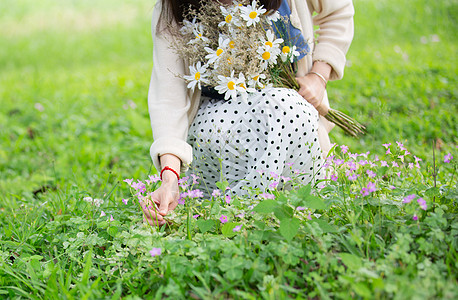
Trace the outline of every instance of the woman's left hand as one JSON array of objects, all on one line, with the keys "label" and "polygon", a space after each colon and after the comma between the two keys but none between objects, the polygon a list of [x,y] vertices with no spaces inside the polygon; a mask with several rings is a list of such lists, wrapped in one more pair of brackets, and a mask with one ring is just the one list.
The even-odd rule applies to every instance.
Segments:
[{"label": "woman's left hand", "polygon": [[326,86],[321,78],[315,74],[310,73],[302,77],[297,77],[296,79],[300,87],[298,93],[306,100],[316,108],[320,105],[324,97]]}]

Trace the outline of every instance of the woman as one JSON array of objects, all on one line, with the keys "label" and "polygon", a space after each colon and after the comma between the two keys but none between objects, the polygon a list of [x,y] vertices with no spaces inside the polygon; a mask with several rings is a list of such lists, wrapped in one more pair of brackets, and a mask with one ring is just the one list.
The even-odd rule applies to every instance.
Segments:
[{"label": "woman", "polygon": [[[157,170],[161,170],[162,186],[154,192],[153,200],[159,207],[159,214],[145,210],[148,221],[156,219],[160,225],[165,224],[164,216],[176,207],[179,195],[178,184],[179,173],[186,171],[192,162],[193,152],[204,152],[204,157],[196,153],[197,167],[201,170],[206,182],[217,181],[216,175],[220,171],[214,161],[220,161],[223,166],[223,175],[233,178],[244,179],[262,186],[264,181],[255,174],[263,167],[273,170],[279,175],[286,174],[285,164],[290,164],[307,171],[314,166],[314,157],[326,154],[330,147],[328,135],[332,125],[314,111],[312,106],[316,107],[323,103],[327,105],[326,85],[328,80],[342,79],[346,53],[353,37],[353,18],[354,10],[351,0],[284,0],[291,12],[289,16],[292,26],[300,30],[306,40],[314,41],[313,25],[319,26],[313,52],[298,61],[297,80],[300,86],[299,95],[291,90],[271,90],[263,94],[258,94],[244,106],[238,101],[228,102],[218,101],[204,95],[197,88],[194,93],[186,88],[186,83],[175,74],[186,74],[187,66],[170,48],[171,33],[166,29],[168,23],[177,26],[182,20],[182,10],[191,3],[198,6],[199,1],[186,1],[162,0],[157,3],[153,14],[152,29],[154,43],[153,56],[154,64],[148,97],[149,107],[154,140],[150,150],[153,162]],[[231,123],[237,114],[245,114],[252,111],[251,117],[242,118],[240,127],[231,127]],[[266,9],[279,9],[281,1],[267,1],[260,1]],[[249,120],[258,122],[262,128],[261,132],[253,132]],[[216,149],[225,141],[232,144],[226,153],[224,148]],[[241,192],[243,185],[239,181],[232,187]],[[291,127],[283,126],[285,118],[291,122]],[[210,131],[209,123],[216,124],[215,131]],[[241,142],[234,138],[242,135],[246,138]],[[299,149],[308,142],[309,149]],[[210,136],[216,132],[224,136]],[[232,1],[219,1],[227,4]],[[302,126],[300,133],[295,131]],[[260,138],[267,134],[268,138]]]}]

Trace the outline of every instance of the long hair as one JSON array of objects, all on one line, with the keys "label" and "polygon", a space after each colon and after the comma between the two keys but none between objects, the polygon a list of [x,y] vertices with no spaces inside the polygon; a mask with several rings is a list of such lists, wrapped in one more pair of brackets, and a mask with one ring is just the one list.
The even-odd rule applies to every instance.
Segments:
[{"label": "long hair", "polygon": [[[162,0],[162,9],[160,18],[168,22],[175,21],[180,24],[183,20],[186,12],[189,8],[199,10],[201,6],[201,0]],[[281,0],[260,0],[259,2],[268,10],[277,10],[281,4]],[[212,1],[214,0],[207,0]]]}]

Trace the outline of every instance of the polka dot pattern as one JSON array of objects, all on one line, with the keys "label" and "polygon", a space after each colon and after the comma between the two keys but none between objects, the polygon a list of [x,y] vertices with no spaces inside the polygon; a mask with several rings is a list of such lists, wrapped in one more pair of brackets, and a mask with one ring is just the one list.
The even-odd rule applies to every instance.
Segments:
[{"label": "polka dot pattern", "polygon": [[317,176],[313,176],[314,169],[322,166],[321,151],[318,141],[317,130],[319,117],[317,111],[294,90],[279,88],[271,88],[249,95],[247,103],[238,99],[226,101],[203,97],[200,107],[188,133],[188,142],[193,148],[194,159],[189,172],[199,175],[203,191],[211,191],[217,188],[215,182],[225,178],[230,184],[231,189],[238,194],[247,194],[243,187],[248,186],[264,189],[269,185],[268,177],[259,175],[263,171],[272,172],[285,177],[291,176],[291,168],[285,164],[292,164],[292,169],[307,172],[303,179],[305,184]]}]

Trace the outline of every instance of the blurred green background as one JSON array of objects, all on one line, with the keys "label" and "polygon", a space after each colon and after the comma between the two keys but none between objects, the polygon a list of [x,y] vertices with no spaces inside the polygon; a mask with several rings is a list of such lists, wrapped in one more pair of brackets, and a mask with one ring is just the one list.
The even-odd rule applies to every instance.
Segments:
[{"label": "blurred green background", "polygon": [[[155,1],[137,0],[40,0],[1,0],[0,8],[0,207],[13,207],[24,201],[71,197],[70,189],[96,197],[102,197],[114,189],[114,197],[127,193],[125,187],[115,188],[120,180],[128,177],[144,178],[152,169],[148,151],[152,138],[147,108],[147,94],[152,64],[152,41],[150,33],[150,20]],[[368,134],[360,139],[347,138],[338,128],[331,132],[333,142],[350,145],[352,152],[370,151],[380,153],[382,143],[400,140],[415,154],[425,159],[431,156],[432,143],[435,142],[440,155],[457,147],[457,23],[458,1],[437,1],[415,0],[402,1],[386,0],[355,0],[355,38],[348,54],[348,62],[344,79],[328,85],[331,103],[334,107],[347,113],[368,126]]]}]

